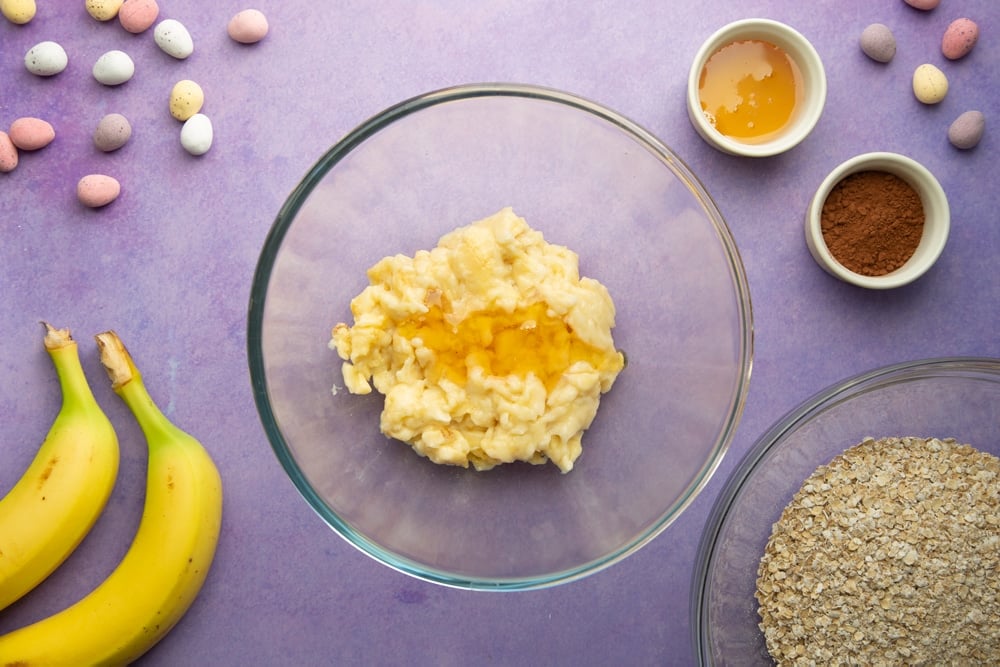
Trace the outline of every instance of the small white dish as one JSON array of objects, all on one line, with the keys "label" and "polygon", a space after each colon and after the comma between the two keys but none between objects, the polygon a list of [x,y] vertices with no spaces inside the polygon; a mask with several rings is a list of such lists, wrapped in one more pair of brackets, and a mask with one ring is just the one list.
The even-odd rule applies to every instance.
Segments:
[{"label": "small white dish", "polygon": [[[705,141],[722,152],[749,157],[763,157],[772,156],[789,150],[806,138],[818,122],[825,105],[827,90],[825,71],[819,54],[806,38],[788,25],[770,19],[753,18],[737,21],[723,26],[705,41],[694,58],[689,73],[687,87],[687,107],[690,120],[694,128]],[[800,106],[787,126],[771,139],[755,143],[746,142],[726,136],[716,129],[702,110],[699,91],[701,75],[708,60],[717,51],[726,45],[745,40],[760,40],[774,45],[786,52],[800,70],[804,89]]]},{"label": "small white dish", "polygon": [[[805,219],[805,238],[810,252],[818,264],[830,274],[846,282],[869,289],[890,289],[910,283],[925,273],[936,261],[944,249],[950,231],[950,210],[945,192],[933,174],[922,165],[909,157],[889,152],[873,152],[856,156],[840,164],[823,181],[810,202]],[[848,175],[865,171],[880,171],[893,174],[905,180],[920,195],[925,217],[921,239],[912,256],[898,269],[880,276],[867,276],[849,270],[832,255],[824,239],[821,226],[821,216],[823,205],[833,188]]]}]

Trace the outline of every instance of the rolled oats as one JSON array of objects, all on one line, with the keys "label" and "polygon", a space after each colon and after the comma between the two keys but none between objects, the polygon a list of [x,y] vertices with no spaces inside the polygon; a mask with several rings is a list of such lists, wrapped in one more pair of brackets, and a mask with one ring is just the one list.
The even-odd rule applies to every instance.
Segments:
[{"label": "rolled oats", "polygon": [[894,438],[867,438],[816,470],[796,493],[773,528],[758,569],[756,597],[767,649],[779,665],[1000,665],[1000,459],[951,439]]}]

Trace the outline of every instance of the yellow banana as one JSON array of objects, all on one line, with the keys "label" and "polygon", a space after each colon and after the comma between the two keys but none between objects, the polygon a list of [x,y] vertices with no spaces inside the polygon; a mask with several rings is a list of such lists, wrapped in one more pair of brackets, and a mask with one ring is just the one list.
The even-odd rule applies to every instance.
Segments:
[{"label": "yellow banana", "polygon": [[62,406],[38,452],[24,474],[0,502],[0,609],[5,608],[40,583],[68,557],[90,530],[105,507],[116,480],[119,462],[118,442],[112,425],[94,398],[81,366],[77,345],[68,329],[57,330],[46,323],[45,347],[55,365],[62,392]]},{"label": "yellow banana", "polygon": [[190,607],[203,584],[213,560],[221,524],[222,490],[220,475],[208,453],[198,441],[172,424],[153,402],[132,359],[116,334],[111,331],[97,335],[102,361],[112,381],[112,388],[133,412],[147,440],[149,452],[146,497],[143,515],[131,546],[117,568],[95,590],[74,605],[54,615],[0,637],[0,665],[25,667],[36,665],[124,665],[138,658],[164,637]]}]

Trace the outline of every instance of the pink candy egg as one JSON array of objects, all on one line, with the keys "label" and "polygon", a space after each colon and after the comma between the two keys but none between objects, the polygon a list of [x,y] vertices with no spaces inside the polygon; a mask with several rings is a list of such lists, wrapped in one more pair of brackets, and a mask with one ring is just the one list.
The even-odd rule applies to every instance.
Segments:
[{"label": "pink candy egg", "polygon": [[119,20],[123,28],[128,32],[137,34],[145,31],[154,24],[159,14],[159,8],[156,0],[125,0],[118,13]]},{"label": "pink candy egg", "polygon": [[0,130],[0,172],[11,172],[16,168],[19,160],[18,152],[16,147],[6,132]]},{"label": "pink candy egg", "polygon": [[958,18],[950,24],[943,35],[941,47],[943,55],[950,60],[957,60],[967,55],[973,48],[978,40],[979,28],[975,22],[967,18]]},{"label": "pink candy egg", "polygon": [[921,10],[928,11],[936,8],[939,4],[941,0],[903,0],[911,7]]},{"label": "pink candy egg", "polygon": [[16,147],[23,150],[31,151],[40,149],[48,145],[55,137],[55,132],[51,124],[44,120],[32,117],[21,117],[12,123],[8,132],[9,138]]},{"label": "pink candy egg", "polygon": [[227,25],[228,35],[235,41],[246,44],[256,43],[265,37],[269,29],[267,19],[263,13],[255,9],[246,9],[235,14]]},{"label": "pink candy egg", "polygon": [[99,174],[89,174],[80,179],[77,185],[77,198],[84,205],[91,208],[97,208],[107,205],[116,199],[120,193],[120,184],[116,179],[110,176]]}]

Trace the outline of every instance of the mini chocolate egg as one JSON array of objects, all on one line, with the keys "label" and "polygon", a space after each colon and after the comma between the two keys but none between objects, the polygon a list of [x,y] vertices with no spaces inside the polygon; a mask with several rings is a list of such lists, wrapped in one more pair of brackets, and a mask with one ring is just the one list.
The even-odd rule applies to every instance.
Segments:
[{"label": "mini chocolate egg", "polygon": [[246,9],[233,16],[227,25],[227,33],[234,41],[245,44],[257,43],[267,35],[269,27],[266,17],[262,12],[256,9]]},{"label": "mini chocolate egg", "polygon": [[975,147],[983,137],[985,129],[985,116],[979,111],[974,110],[964,112],[950,126],[948,132],[948,138],[951,144],[957,148],[965,150]]},{"label": "mini chocolate egg", "polygon": [[38,150],[46,146],[54,140],[55,134],[53,126],[45,120],[33,117],[23,117],[14,120],[9,129],[8,135],[13,144],[19,149],[29,151]]},{"label": "mini chocolate egg", "polygon": [[16,147],[6,132],[0,130],[0,172],[4,173],[13,171],[17,167],[19,159],[18,152]]},{"label": "mini chocolate egg", "polygon": [[197,83],[191,80],[181,80],[174,85],[171,91],[169,105],[171,116],[180,121],[186,121],[201,110],[205,99],[203,90]]},{"label": "mini chocolate egg", "polygon": [[904,0],[908,5],[916,9],[927,11],[934,9],[940,4],[940,0]]},{"label": "mini chocolate egg", "polygon": [[0,0],[0,13],[11,22],[18,25],[23,25],[29,22],[34,18],[37,9],[35,0]]},{"label": "mini chocolate egg", "polygon": [[97,208],[105,206],[113,201],[119,196],[121,188],[120,183],[113,177],[101,174],[89,174],[79,180],[77,186],[77,198],[84,205],[91,208]]},{"label": "mini chocolate egg", "polygon": [[118,13],[119,22],[126,31],[136,34],[141,33],[153,26],[159,14],[159,7],[156,0],[125,0]]},{"label": "mini chocolate egg", "polygon": [[165,19],[156,25],[154,29],[154,40],[161,50],[173,57],[179,59],[185,59],[193,53],[194,49],[193,39],[185,26],[180,22],[174,19]]},{"label": "mini chocolate egg", "polygon": [[91,17],[99,21],[108,21],[116,17],[124,0],[86,0],[86,10]]},{"label": "mini chocolate egg", "polygon": [[948,80],[944,73],[934,65],[925,63],[916,68],[913,77],[912,84],[914,93],[918,100],[925,104],[936,104],[943,100],[948,91]]},{"label": "mini chocolate egg", "polygon": [[62,46],[53,41],[43,41],[30,48],[24,58],[25,66],[29,72],[38,76],[46,77],[55,75],[65,70],[68,64],[68,57]]},{"label": "mini chocolate egg", "polygon": [[860,43],[861,48],[866,55],[877,62],[884,63],[890,62],[896,53],[896,41],[892,32],[885,24],[875,23],[866,27],[861,34]]},{"label": "mini chocolate egg", "polygon": [[130,139],[132,131],[131,125],[124,115],[117,113],[110,113],[101,118],[97,125],[93,137],[95,147],[104,152],[109,152],[119,149]]},{"label": "mini chocolate egg", "polygon": [[114,86],[124,83],[131,79],[134,74],[135,68],[134,63],[128,54],[119,50],[111,50],[100,56],[92,68],[92,74],[97,81],[105,85]]},{"label": "mini chocolate egg", "polygon": [[942,40],[941,49],[944,56],[951,60],[957,60],[967,55],[973,48],[978,41],[979,29],[975,22],[967,18],[959,18],[952,22],[945,31]]},{"label": "mini chocolate egg", "polygon": [[180,141],[184,149],[192,155],[197,156],[203,155],[211,148],[214,134],[212,124],[209,118],[203,114],[198,113],[189,118],[182,127],[180,135]]}]

